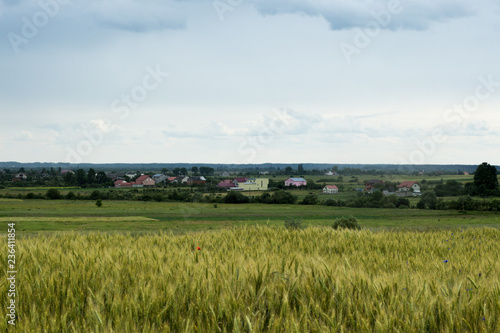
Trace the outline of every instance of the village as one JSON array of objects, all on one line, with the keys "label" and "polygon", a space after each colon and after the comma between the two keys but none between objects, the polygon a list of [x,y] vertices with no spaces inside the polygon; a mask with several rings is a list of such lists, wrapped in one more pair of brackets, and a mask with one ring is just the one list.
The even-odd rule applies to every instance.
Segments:
[{"label": "village", "polygon": [[[163,174],[156,174],[152,176],[146,175],[141,175],[133,181],[127,181],[119,178],[114,180],[114,186],[117,188],[132,188],[154,187],[158,184],[184,184],[188,186],[195,185],[206,185],[207,179],[203,176],[187,176],[183,175],[175,177],[169,177]],[[384,181],[377,179],[366,180],[363,188],[357,188],[352,190],[367,193],[382,191],[383,195],[395,195],[403,197],[410,196],[417,196],[421,195],[421,187],[417,181],[403,181],[397,186],[397,190],[389,187],[383,188]],[[270,178],[238,177],[231,179],[224,179],[217,184],[217,187],[229,191],[268,191]],[[307,186],[307,180],[301,177],[290,177],[283,182],[284,188],[298,188]],[[339,189],[337,185],[325,185],[322,190],[322,194],[339,194]],[[225,172],[220,175],[228,176],[229,172]],[[332,172],[324,174],[333,176]],[[127,176],[134,176],[132,173]]]}]

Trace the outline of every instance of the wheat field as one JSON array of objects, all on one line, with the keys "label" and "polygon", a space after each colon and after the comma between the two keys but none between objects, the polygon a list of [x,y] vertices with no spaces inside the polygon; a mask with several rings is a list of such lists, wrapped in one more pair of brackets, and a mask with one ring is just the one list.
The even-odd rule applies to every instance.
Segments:
[{"label": "wheat field", "polygon": [[[257,226],[177,236],[165,234],[135,236],[122,234],[96,233],[84,234],[68,233],[17,239],[17,289],[18,315],[16,331],[21,332],[500,332],[500,230],[493,228],[476,228],[419,232],[413,231],[338,231],[325,227],[312,227],[302,230],[290,230],[280,227]],[[0,293],[5,299],[8,289],[6,279],[1,278]],[[0,262],[6,267],[7,250],[0,252]],[[0,331],[8,330],[7,320],[0,322]],[[6,308],[2,305],[1,316],[6,319]],[[8,248],[4,237],[2,249]]]}]

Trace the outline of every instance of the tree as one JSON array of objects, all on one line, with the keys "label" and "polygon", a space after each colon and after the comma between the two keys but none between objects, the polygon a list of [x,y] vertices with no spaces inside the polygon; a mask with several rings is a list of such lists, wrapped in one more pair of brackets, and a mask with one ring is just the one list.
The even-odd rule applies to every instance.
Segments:
[{"label": "tree", "polygon": [[300,203],[300,204],[305,205],[314,205],[318,204],[319,200],[318,196],[315,194],[310,194],[305,197],[304,198]]},{"label": "tree", "polygon": [[87,176],[87,183],[92,184],[96,183],[96,171],[92,168],[91,167],[88,171]]},{"label": "tree", "polygon": [[46,196],[50,199],[52,200],[61,199],[62,197],[61,193],[56,189],[50,189],[46,192]]},{"label": "tree", "polygon": [[230,203],[234,204],[247,203],[249,202],[249,198],[241,193],[240,192],[232,191],[231,190],[224,198],[224,203]]},{"label": "tree", "polygon": [[417,204],[417,208],[422,209],[436,209],[437,199],[436,195],[434,191],[428,191],[423,193],[420,200]]},{"label": "tree", "polygon": [[201,167],[200,166],[199,171],[202,175],[210,175],[214,173],[214,169],[210,167]]},{"label": "tree", "polygon": [[300,174],[304,174],[304,169],[302,164],[299,164],[298,167],[298,173]]},{"label": "tree", "polygon": [[76,175],[76,180],[77,184],[81,186],[87,182],[87,176],[84,170],[82,169],[78,169],[76,172],[75,177]]},{"label": "tree", "polygon": [[485,195],[492,194],[498,190],[498,185],[499,185],[497,177],[497,171],[496,167],[484,162],[478,166],[475,172],[474,179],[474,186],[476,190],[479,195]]},{"label": "tree", "polygon": [[293,195],[289,192],[282,190],[277,190],[272,196],[272,202],[276,204],[293,204],[297,201],[297,197]]},{"label": "tree", "polygon": [[75,185],[76,183],[76,175],[71,172],[67,172],[64,176],[63,178],[65,183],[68,185]]},{"label": "tree", "polygon": [[193,166],[191,169],[192,172],[196,174],[197,172],[198,174],[199,169],[197,168],[199,167]]},{"label": "tree", "polygon": [[107,174],[103,171],[99,171],[97,174],[96,179],[95,178],[96,183],[100,184],[104,184],[112,180],[106,175]]},{"label": "tree", "polygon": [[289,166],[285,168],[285,172],[288,173],[292,173],[293,172],[293,168]]}]

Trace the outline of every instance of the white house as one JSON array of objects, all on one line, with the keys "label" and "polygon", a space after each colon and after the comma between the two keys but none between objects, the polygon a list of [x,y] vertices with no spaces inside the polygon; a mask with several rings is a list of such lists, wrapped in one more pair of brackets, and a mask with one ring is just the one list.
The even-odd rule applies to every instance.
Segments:
[{"label": "white house", "polygon": [[326,194],[337,194],[338,192],[338,187],[335,185],[326,185],[323,189],[323,193]]},{"label": "white house", "polygon": [[420,193],[420,190],[421,186],[415,181],[405,181],[398,185],[399,192],[407,192],[413,190],[413,193]]}]

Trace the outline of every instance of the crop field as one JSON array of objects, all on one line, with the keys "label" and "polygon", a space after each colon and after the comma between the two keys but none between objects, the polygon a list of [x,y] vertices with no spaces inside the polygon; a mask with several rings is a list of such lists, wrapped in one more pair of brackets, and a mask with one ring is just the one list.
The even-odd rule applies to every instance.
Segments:
[{"label": "crop field", "polygon": [[[496,212],[468,212],[408,209],[381,209],[293,205],[179,203],[105,200],[100,208],[91,200],[26,200],[1,198],[0,202],[1,248],[6,249],[7,224],[15,223],[16,233],[17,297],[17,331],[24,332],[423,332],[500,332],[500,214]],[[335,231],[331,226],[337,217],[356,215],[362,231]],[[289,218],[302,222],[304,229],[292,231],[284,228],[284,220]],[[4,277],[0,283],[0,292],[7,296],[8,284]],[[0,262],[6,266],[8,251],[0,251]],[[4,320],[0,325],[0,332],[8,329]],[[0,313],[5,319],[7,308],[2,307]]]},{"label": "crop field", "polygon": [[[249,226],[235,229],[174,235],[165,233],[138,236],[104,233],[61,233],[19,239],[17,243],[18,263],[18,314],[17,331],[22,332],[496,332],[500,331],[500,230],[495,228],[474,228],[425,231],[336,231],[331,228],[311,227],[301,230],[290,230],[274,226]],[[3,280],[0,284],[0,293],[6,295],[8,287]],[[6,262],[6,251],[0,251],[0,262]],[[0,322],[0,331],[7,331],[6,320]],[[6,318],[6,308],[1,307],[0,316]]]}]

